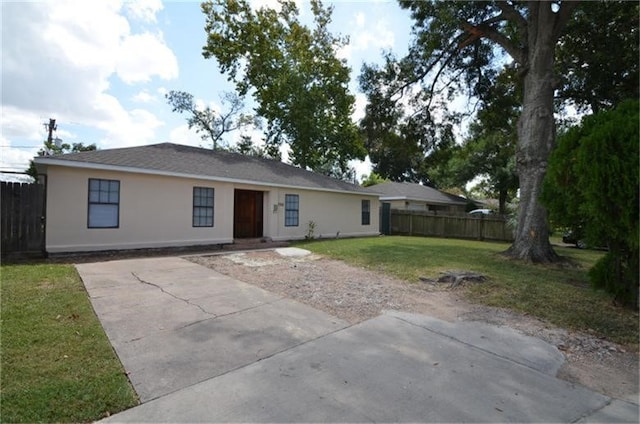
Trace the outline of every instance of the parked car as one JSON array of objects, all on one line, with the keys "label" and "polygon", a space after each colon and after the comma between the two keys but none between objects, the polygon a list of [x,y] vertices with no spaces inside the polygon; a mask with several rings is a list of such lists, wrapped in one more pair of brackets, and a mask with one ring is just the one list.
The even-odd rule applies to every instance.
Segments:
[{"label": "parked car", "polygon": [[563,234],[562,241],[567,244],[571,244],[575,245],[578,249],[586,249],[584,248],[599,250],[609,250],[606,242],[601,242],[595,245],[588,244],[584,236],[584,232],[582,227],[578,227],[574,229],[567,229]]},{"label": "parked car", "polygon": [[563,233],[562,241],[566,244],[572,244],[581,249],[588,247],[582,238],[581,230],[575,230],[569,229]]},{"label": "parked car", "polygon": [[469,212],[468,213],[468,214],[473,216],[484,215],[490,215],[494,213],[492,210],[488,209],[476,209]]}]

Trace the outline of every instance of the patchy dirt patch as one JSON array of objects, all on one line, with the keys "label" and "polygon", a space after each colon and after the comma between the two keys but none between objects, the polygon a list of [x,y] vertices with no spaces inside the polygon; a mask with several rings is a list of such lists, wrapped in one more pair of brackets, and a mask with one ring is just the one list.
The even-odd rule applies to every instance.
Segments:
[{"label": "patchy dirt patch", "polygon": [[534,318],[507,310],[472,304],[463,299],[461,290],[451,289],[448,284],[412,283],[313,254],[305,256],[284,257],[273,251],[255,251],[211,256],[194,256],[186,258],[237,279],[309,305],[352,323],[356,323],[377,316],[385,310],[396,310],[423,314],[450,321],[460,320],[481,321],[502,326],[508,326],[528,335],[540,338],[558,347],[565,355],[567,361],[558,374],[560,378],[587,386],[608,396],[638,402],[638,354],[616,344],[584,334],[570,332],[550,325]]}]

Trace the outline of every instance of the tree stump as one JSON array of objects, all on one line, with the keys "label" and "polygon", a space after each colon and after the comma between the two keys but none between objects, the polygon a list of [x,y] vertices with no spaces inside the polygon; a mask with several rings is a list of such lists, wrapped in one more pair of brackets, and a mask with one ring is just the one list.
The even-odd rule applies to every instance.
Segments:
[{"label": "tree stump", "polygon": [[435,279],[424,277],[419,277],[420,281],[433,284],[441,283],[442,284],[449,284],[449,288],[454,288],[463,283],[469,282],[474,283],[480,283],[485,282],[489,279],[484,275],[478,273],[467,271],[450,270],[441,272],[442,276]]}]

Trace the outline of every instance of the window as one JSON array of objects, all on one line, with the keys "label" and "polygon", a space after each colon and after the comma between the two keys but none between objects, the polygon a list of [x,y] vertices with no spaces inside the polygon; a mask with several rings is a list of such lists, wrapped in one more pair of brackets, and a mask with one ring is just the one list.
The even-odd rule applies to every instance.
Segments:
[{"label": "window", "polygon": [[285,196],[285,226],[299,226],[299,195],[287,194]]},{"label": "window", "polygon": [[115,180],[95,179],[89,179],[88,212],[88,228],[119,228],[119,200],[120,182]]},{"label": "window", "polygon": [[193,192],[193,219],[192,223],[193,227],[214,227],[214,217],[213,213],[214,203],[214,188],[198,187],[194,187]]},{"label": "window", "polygon": [[370,200],[362,200],[361,205],[361,224],[364,225],[370,225]]}]

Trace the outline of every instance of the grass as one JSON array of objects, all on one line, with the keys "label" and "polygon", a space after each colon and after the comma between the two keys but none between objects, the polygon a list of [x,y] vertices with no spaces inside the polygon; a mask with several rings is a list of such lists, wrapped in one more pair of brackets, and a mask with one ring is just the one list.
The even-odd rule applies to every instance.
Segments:
[{"label": "grass", "polygon": [[138,404],[136,395],[91,306],[82,283],[74,267],[69,265],[38,264],[34,265],[8,265],[0,267],[1,321],[1,369],[0,418],[2,422],[89,422]]},{"label": "grass", "polygon": [[562,265],[537,265],[509,259],[499,254],[508,248],[509,244],[463,240],[393,236],[362,239],[345,239],[304,242],[296,245],[315,252],[417,283],[420,277],[437,277],[442,270],[467,270],[481,273],[491,278],[489,283],[472,285],[465,289],[465,297],[472,302],[511,309],[531,315],[563,328],[585,332],[636,348],[638,347],[638,313],[614,305],[610,297],[604,293],[590,288],[587,271],[602,256],[602,252],[563,247],[556,247],[557,253],[571,259],[576,266]]}]

